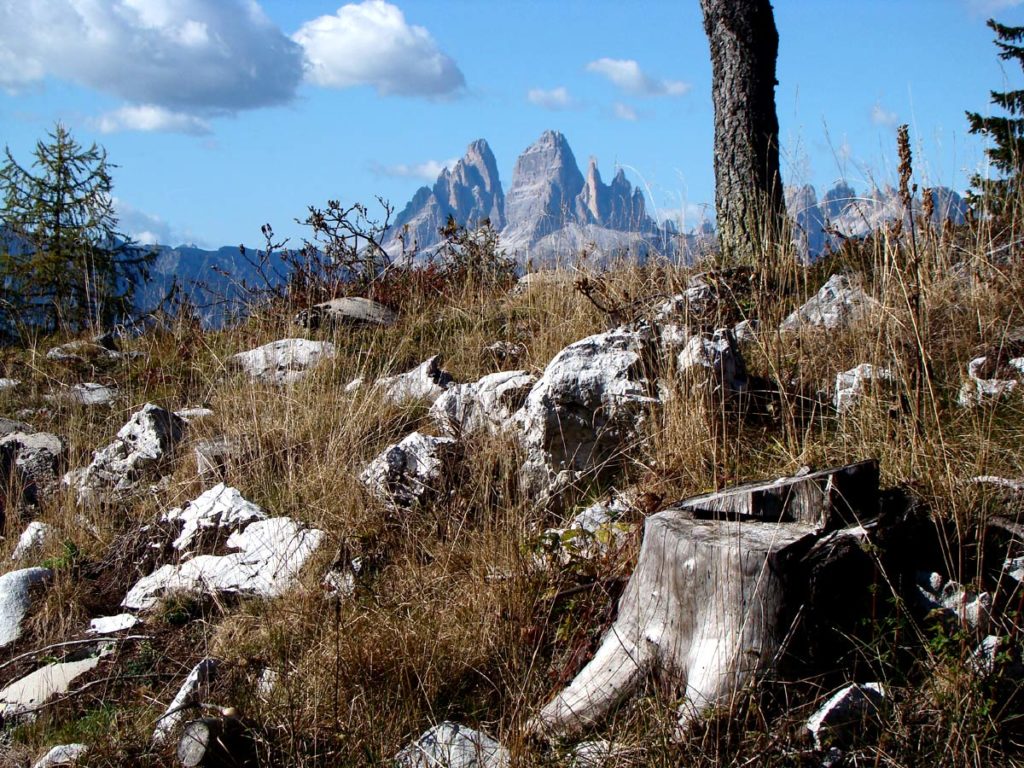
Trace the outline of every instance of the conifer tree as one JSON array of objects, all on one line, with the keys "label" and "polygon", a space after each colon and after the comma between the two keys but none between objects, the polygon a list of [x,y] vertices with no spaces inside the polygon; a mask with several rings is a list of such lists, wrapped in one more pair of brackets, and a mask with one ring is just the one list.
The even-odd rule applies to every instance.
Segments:
[{"label": "conifer tree", "polygon": [[[997,216],[1009,213],[1014,201],[1019,201],[1021,177],[1024,170],[1024,89],[1003,92],[991,91],[991,102],[1006,112],[1006,116],[985,116],[970,111],[966,113],[970,126],[970,133],[987,137],[993,145],[985,150],[992,166],[1001,176],[994,179],[977,174],[970,179],[973,190],[969,197],[970,203]],[[990,19],[987,24],[997,35],[995,43],[1000,50],[999,57],[1006,61],[1015,61],[1024,71],[1024,27],[1009,27]]]},{"label": "conifer tree", "polygon": [[136,285],[148,278],[147,268],[152,258],[117,230],[118,221],[113,207],[111,169],[105,150],[95,144],[85,150],[59,122],[46,141],[38,141],[30,168],[20,165],[5,146],[6,162],[0,169],[0,193],[4,199],[0,219],[4,230],[0,256],[4,319],[8,331],[16,325],[33,327],[48,332],[60,329],[73,331],[104,326],[129,314]]}]

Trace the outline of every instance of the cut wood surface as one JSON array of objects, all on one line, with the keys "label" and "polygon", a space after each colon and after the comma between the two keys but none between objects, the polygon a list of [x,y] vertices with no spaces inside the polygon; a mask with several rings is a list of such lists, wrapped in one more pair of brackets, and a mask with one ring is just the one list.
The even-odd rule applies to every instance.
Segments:
[{"label": "cut wood surface", "polygon": [[796,522],[815,526],[822,530],[857,524],[877,515],[879,472],[878,461],[868,460],[843,466],[801,475],[739,485],[715,492],[692,497],[673,505],[673,509],[688,510],[696,517]]}]

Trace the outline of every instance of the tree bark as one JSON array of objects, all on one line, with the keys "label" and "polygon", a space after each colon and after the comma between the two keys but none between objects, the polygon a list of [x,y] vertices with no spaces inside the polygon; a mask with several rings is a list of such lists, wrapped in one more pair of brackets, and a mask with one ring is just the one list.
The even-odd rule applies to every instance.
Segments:
[{"label": "tree bark", "polygon": [[726,259],[756,263],[758,254],[763,253],[785,233],[785,208],[780,172],[778,139],[779,129],[775,104],[776,68],[779,40],[770,0],[701,0],[705,30],[709,41],[712,64],[712,92],[715,115],[714,150],[717,225],[720,245]]}]

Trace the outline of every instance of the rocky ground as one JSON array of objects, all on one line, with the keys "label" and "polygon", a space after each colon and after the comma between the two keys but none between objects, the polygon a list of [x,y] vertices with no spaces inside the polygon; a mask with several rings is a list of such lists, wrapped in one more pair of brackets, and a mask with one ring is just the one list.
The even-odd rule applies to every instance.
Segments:
[{"label": "rocky ground", "polygon": [[182,317],[94,338],[44,340],[3,351],[0,402],[6,573],[0,579],[0,753],[9,765],[521,766],[1017,764],[1022,758],[1019,612],[1024,565],[1022,426],[1024,422],[1024,281],[1016,243],[922,229],[916,241],[880,236],[806,268],[703,270],[653,266],[533,274],[513,287],[465,283],[442,294],[411,292],[389,309],[355,297],[299,312],[263,309],[235,328],[212,333]]}]

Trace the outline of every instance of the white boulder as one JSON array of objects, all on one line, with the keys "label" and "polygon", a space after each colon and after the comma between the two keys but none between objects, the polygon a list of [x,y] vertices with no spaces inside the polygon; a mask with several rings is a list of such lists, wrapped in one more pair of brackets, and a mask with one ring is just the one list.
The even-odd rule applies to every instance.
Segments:
[{"label": "white boulder", "polygon": [[236,530],[253,521],[266,519],[267,515],[261,507],[245,499],[237,489],[220,482],[183,507],[171,509],[162,515],[162,521],[181,525],[181,533],[173,543],[175,549],[182,551],[190,549],[204,530],[220,529],[226,531]]},{"label": "white boulder", "polygon": [[783,320],[780,326],[781,331],[794,331],[807,326],[819,327],[827,329],[838,329],[867,314],[878,303],[858,287],[853,285],[845,275],[836,274],[831,276],[817,294]]},{"label": "white boulder", "polygon": [[93,406],[109,405],[117,399],[119,393],[117,388],[93,382],[74,385],[62,396],[67,400],[80,405]]},{"label": "white boulder", "polygon": [[731,394],[743,391],[746,387],[746,373],[745,364],[732,332],[727,329],[718,329],[711,336],[699,335],[692,335],[676,358],[677,372],[684,381],[696,382],[709,387],[711,391]]},{"label": "white boulder", "polygon": [[361,297],[342,297],[318,304],[308,309],[300,311],[295,318],[295,322],[302,327],[314,329],[324,326],[329,327],[347,325],[391,326],[397,322],[398,316],[393,310],[375,301]]},{"label": "white boulder", "polygon": [[234,594],[245,597],[277,597],[293,586],[300,570],[320,545],[324,535],[322,531],[305,528],[290,518],[277,517],[250,523],[243,531],[232,533],[225,545],[239,551],[220,556],[200,555],[177,565],[164,565],[135,584],[122,602],[122,606],[131,610],[146,610],[155,605],[164,595],[179,592],[199,594]]},{"label": "white boulder", "polygon": [[847,371],[837,374],[833,399],[833,405],[839,413],[847,412],[852,408],[866,395],[871,391],[872,387],[883,384],[891,384],[896,381],[896,377],[888,368],[876,366],[868,363],[863,363]]},{"label": "white boulder", "polygon": [[1013,375],[1014,378],[997,377],[994,365],[986,355],[972,359],[967,366],[967,379],[963,384],[958,395],[958,403],[964,407],[971,407],[998,400],[1008,397],[1019,389],[1024,372],[1024,357],[1009,359],[1007,366],[1003,366],[1004,376]]},{"label": "white boulder", "polygon": [[630,511],[630,505],[624,497],[617,496],[606,502],[597,502],[587,507],[574,516],[564,528],[552,528],[545,531],[544,537],[548,555],[552,557],[563,567],[578,563],[588,563],[600,559],[620,546],[627,536],[636,530],[637,526],[622,520]]},{"label": "white boulder", "polygon": [[14,432],[0,438],[0,451],[6,472],[15,474],[22,489],[22,497],[25,502],[33,504],[50,495],[59,487],[58,468],[64,453],[64,445],[60,438],[53,434],[41,432]]},{"label": "white boulder", "polygon": [[422,401],[433,403],[451,386],[453,380],[450,374],[441,368],[441,356],[435,355],[425,361],[415,368],[405,373],[379,379],[374,386],[388,400],[397,405],[402,405]]},{"label": "white boulder", "polygon": [[0,720],[8,722],[14,718],[31,717],[50,699],[54,696],[67,693],[74,680],[96,668],[104,656],[111,651],[109,645],[103,645],[86,655],[73,660],[49,664],[12,683],[0,691]]},{"label": "white boulder", "polygon": [[536,382],[536,377],[523,370],[497,372],[485,376],[476,382],[452,385],[438,397],[431,407],[429,415],[441,430],[455,437],[482,433],[496,433],[508,426],[513,414],[521,407],[530,390]]},{"label": "white boulder", "polygon": [[311,369],[323,360],[335,357],[336,349],[332,343],[298,338],[289,338],[276,341],[248,351],[235,354],[231,359],[232,364],[243,370],[253,379],[260,382],[280,385],[294,383],[305,377]]},{"label": "white boulder", "polygon": [[413,432],[398,443],[389,446],[369,464],[360,476],[362,481],[373,495],[386,503],[396,507],[405,507],[424,502],[441,490],[449,467],[459,453],[459,446],[456,440],[446,437],[434,437],[417,432]]},{"label": "white boulder", "polygon": [[197,695],[201,688],[209,684],[215,675],[219,664],[218,660],[213,658],[204,658],[192,669],[165,712],[157,721],[152,737],[153,746],[159,746],[165,743],[183,722],[190,717],[189,705],[196,702]]},{"label": "white boulder", "polygon": [[402,768],[508,768],[511,763],[510,754],[502,745],[482,732],[451,722],[443,722],[427,731],[395,756],[395,763]]},{"label": "white boulder", "polygon": [[33,764],[32,768],[59,768],[76,765],[84,758],[88,751],[88,746],[81,743],[54,746],[46,754]]},{"label": "white boulder", "polygon": [[48,583],[52,578],[52,571],[47,568],[36,567],[13,571],[0,576],[0,648],[3,648],[17,640],[22,635],[22,625],[31,607],[33,594],[36,589]]},{"label": "white boulder", "polygon": [[101,500],[109,494],[117,495],[126,494],[136,490],[145,474],[154,469],[169,455],[185,434],[186,422],[173,413],[148,402],[119,431],[111,444],[95,452],[92,463],[83,470],[66,474],[64,481],[75,488],[79,503],[90,503]]},{"label": "white boulder", "polygon": [[524,492],[536,498],[556,496],[580,474],[620,460],[629,444],[636,436],[648,409],[658,399],[651,396],[654,386],[645,367],[648,359],[649,341],[646,332],[621,328],[585,338],[570,345],[556,355],[529,393],[523,406],[513,417],[527,456],[519,473]]},{"label": "white boulder", "polygon": [[818,750],[837,745],[849,745],[864,735],[866,727],[873,723],[877,724],[881,710],[886,700],[886,692],[882,683],[869,683],[861,684],[853,683],[836,692],[823,705],[806,723],[806,728],[810,733]]},{"label": "white boulder", "polygon": [[88,634],[113,634],[118,632],[127,631],[142,622],[135,614],[124,613],[111,616],[98,617],[91,620],[89,629],[87,631]]},{"label": "white boulder", "polygon": [[52,532],[52,526],[40,521],[32,521],[22,533],[14,550],[11,559],[16,561],[21,560],[41,549]]}]

